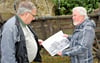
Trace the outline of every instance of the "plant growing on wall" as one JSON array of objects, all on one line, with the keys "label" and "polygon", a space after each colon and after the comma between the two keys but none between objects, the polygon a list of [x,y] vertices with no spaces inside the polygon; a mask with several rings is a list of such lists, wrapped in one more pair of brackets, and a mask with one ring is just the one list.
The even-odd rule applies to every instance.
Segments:
[{"label": "plant growing on wall", "polygon": [[100,3],[100,0],[53,0],[53,1],[55,5],[55,14],[58,15],[64,15],[71,14],[72,7],[73,8],[77,6],[81,6],[85,7],[88,11],[88,13],[91,13],[93,10],[98,8]]}]

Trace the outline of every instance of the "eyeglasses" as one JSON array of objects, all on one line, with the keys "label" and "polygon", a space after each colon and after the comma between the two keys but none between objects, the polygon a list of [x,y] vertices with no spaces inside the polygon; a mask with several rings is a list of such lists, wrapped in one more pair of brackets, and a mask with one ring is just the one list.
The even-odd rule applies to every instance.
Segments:
[{"label": "eyeglasses", "polygon": [[39,15],[33,15],[33,14],[29,12],[33,17],[37,17]]}]

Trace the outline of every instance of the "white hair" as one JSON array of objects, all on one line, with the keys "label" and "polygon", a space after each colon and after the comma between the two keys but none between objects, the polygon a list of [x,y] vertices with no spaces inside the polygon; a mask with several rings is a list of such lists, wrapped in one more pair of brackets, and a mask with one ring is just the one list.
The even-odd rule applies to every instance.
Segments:
[{"label": "white hair", "polygon": [[75,11],[79,12],[79,14],[85,16],[85,19],[88,18],[87,11],[84,7],[77,7],[73,8],[72,12],[76,12]]},{"label": "white hair", "polygon": [[31,2],[29,1],[24,1],[20,3],[17,11],[17,14],[22,14],[26,12],[32,12],[33,9],[36,9],[35,5]]}]

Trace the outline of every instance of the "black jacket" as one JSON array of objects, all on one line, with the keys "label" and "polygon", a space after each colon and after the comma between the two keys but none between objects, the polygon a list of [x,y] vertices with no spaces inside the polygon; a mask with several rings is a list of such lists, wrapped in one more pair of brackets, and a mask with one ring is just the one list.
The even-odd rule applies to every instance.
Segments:
[{"label": "black jacket", "polygon": [[[17,59],[18,63],[29,63],[27,53],[26,46],[25,37],[21,27],[18,20],[17,15],[16,18],[16,23],[15,23],[18,29],[18,31],[19,31],[17,36],[19,36],[17,37],[21,39],[17,41],[15,45],[16,47],[16,56],[15,54],[16,58],[16,61]],[[33,34],[37,43],[38,47],[38,51],[35,59],[33,60],[36,62],[41,62],[42,61],[41,58],[39,51],[41,50],[41,46],[40,48],[38,41],[38,37],[37,36],[29,25],[28,26],[29,28]]]}]

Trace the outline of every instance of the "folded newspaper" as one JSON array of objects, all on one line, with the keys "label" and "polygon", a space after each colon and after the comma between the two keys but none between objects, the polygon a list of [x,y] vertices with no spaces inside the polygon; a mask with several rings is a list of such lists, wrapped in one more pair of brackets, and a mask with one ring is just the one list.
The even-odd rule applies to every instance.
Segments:
[{"label": "folded newspaper", "polygon": [[69,47],[69,41],[66,37],[62,36],[64,35],[62,31],[60,31],[51,36],[42,43],[43,47],[48,51],[51,56],[52,56],[56,55],[59,51],[65,50],[64,49]]}]

